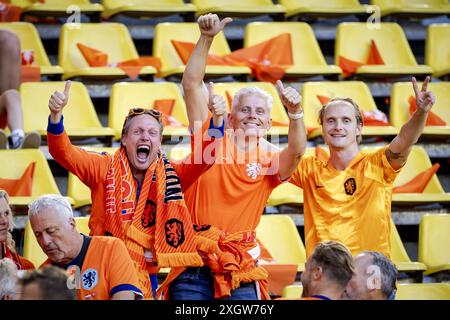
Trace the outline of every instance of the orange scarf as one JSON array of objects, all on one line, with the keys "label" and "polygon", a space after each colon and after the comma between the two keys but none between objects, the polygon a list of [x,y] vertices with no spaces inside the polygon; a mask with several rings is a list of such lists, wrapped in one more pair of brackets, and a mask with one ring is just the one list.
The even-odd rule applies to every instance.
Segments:
[{"label": "orange scarf", "polygon": [[[230,297],[231,291],[240,287],[241,283],[258,282],[262,300],[270,300],[267,281],[268,273],[266,269],[261,266],[257,266],[256,259],[249,252],[257,246],[255,231],[246,231],[231,233],[224,232],[213,226],[209,225],[203,225],[201,226],[193,225],[196,232],[196,242],[198,246],[198,250],[207,265],[211,270],[214,280],[215,299]],[[158,297],[164,300],[170,299],[169,292],[170,283],[180,274],[184,271],[183,267],[172,270],[164,282],[158,290]]]},{"label": "orange scarf", "polygon": [[[146,298],[151,297],[151,286],[148,273],[156,273],[159,267],[202,266],[203,262],[196,250],[196,246],[194,242],[194,232],[189,212],[185,204],[178,176],[169,161],[164,154],[159,153],[157,158],[149,167],[142,183],[139,200],[135,204],[136,194],[133,177],[123,146],[113,156],[111,166],[107,176],[106,197],[106,212],[105,229],[108,234],[123,240],[128,250],[137,270],[140,283]],[[151,253],[152,258],[146,258],[145,253]],[[130,221],[124,221],[129,217]]]}]

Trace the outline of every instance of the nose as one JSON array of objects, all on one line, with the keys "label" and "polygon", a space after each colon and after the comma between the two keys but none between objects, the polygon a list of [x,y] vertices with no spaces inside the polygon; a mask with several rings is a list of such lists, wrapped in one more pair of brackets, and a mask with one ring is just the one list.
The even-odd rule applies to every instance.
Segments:
[{"label": "nose", "polygon": [[51,237],[45,232],[44,231],[41,235],[41,241],[44,247],[48,247],[52,242]]}]

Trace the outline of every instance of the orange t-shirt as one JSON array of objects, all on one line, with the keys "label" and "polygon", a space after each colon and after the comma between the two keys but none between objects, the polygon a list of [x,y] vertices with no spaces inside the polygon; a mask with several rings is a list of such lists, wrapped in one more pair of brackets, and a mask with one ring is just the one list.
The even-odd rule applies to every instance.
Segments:
[{"label": "orange t-shirt", "polygon": [[[234,140],[226,135],[222,138],[221,152],[222,156],[218,156],[213,166],[206,172],[185,191],[185,202],[193,217],[194,223],[198,225],[213,225],[223,231],[234,232],[254,230],[258,224],[272,190],[281,183],[278,173],[278,152],[264,151],[262,147],[256,149],[252,152],[242,152],[236,157]],[[261,150],[260,154],[258,157],[258,150]]]},{"label": "orange t-shirt", "polygon": [[388,161],[385,154],[387,146],[371,153],[360,152],[351,162],[345,170],[339,171],[334,168],[330,162],[325,163],[312,156],[302,158],[301,162],[292,176],[291,182],[304,190],[304,213],[306,252],[308,256],[312,253],[317,243],[326,240],[336,240],[344,243],[354,255],[366,250],[380,251],[390,257],[390,241],[392,186],[394,181],[400,170],[394,170]]},{"label": "orange t-shirt", "polygon": [[[142,298],[142,292],[140,288],[137,274],[135,270],[133,262],[124,243],[120,239],[112,237],[95,236],[90,238],[90,242],[84,257],[84,260],[80,262],[82,266],[80,272],[74,279],[78,279],[77,294],[79,300],[108,300],[116,293],[122,291],[133,291],[136,297]],[[41,267],[51,263],[48,259]],[[67,271],[72,274],[73,270],[70,266]]]},{"label": "orange t-shirt", "polygon": [[12,252],[5,243],[0,243],[0,248],[3,252],[3,256],[4,258],[8,258],[10,259],[15,263],[18,270],[31,270],[35,269],[35,267],[33,263],[29,260],[21,256],[16,252]]}]

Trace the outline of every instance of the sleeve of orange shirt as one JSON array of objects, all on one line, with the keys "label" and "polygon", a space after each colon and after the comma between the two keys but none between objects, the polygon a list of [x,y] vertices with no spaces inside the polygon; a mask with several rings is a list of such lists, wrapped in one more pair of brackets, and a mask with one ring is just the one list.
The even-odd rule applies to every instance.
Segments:
[{"label": "sleeve of orange shirt", "polygon": [[401,168],[397,170],[394,170],[388,160],[386,156],[386,149],[390,146],[388,145],[384,147],[369,155],[368,155],[370,158],[370,162],[377,166],[379,166],[383,171],[383,175],[384,179],[387,184],[392,185],[399,172],[401,171]]},{"label": "sleeve of orange shirt", "polygon": [[132,291],[137,299],[141,299],[143,296],[142,292],[139,286],[138,276],[137,276],[133,262],[124,243],[120,239],[112,238],[113,239],[111,252],[109,260],[108,276],[109,280],[110,294],[111,298],[115,294],[122,291]]},{"label": "sleeve of orange shirt", "polygon": [[105,155],[88,152],[72,145],[69,138],[64,130],[63,117],[62,117],[60,122],[56,124],[51,123],[49,118],[48,124],[47,135],[49,151],[55,160],[66,169],[77,176],[84,183],[89,186],[100,179],[105,178],[109,167],[110,159],[108,155]]},{"label": "sleeve of orange shirt", "polygon": [[224,122],[220,128],[214,128],[211,116],[202,126],[202,130],[191,135],[191,153],[181,161],[177,163],[173,162],[172,164],[180,179],[181,186],[183,191],[187,190],[196,180],[214,164],[216,155],[219,151],[221,144],[220,140],[224,134]]},{"label": "sleeve of orange shirt", "polygon": [[289,181],[291,183],[301,188],[303,188],[303,178],[308,175],[308,173],[310,170],[311,164],[313,160],[314,162],[314,158],[307,156],[309,157],[302,157],[296,169],[292,175]]}]

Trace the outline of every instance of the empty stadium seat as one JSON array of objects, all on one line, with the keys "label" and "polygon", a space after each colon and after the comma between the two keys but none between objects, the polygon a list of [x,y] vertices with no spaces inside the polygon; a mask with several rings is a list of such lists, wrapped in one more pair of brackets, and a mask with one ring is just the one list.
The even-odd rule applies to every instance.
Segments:
[{"label": "empty stadium seat", "polygon": [[288,18],[298,16],[302,18],[306,16],[314,18],[334,18],[351,15],[366,15],[366,7],[360,4],[358,0],[330,0],[321,2],[314,0],[279,0],[279,3],[286,8],[286,12],[285,16]]},{"label": "empty stadium seat", "polygon": [[[91,197],[91,192],[89,188],[75,175],[69,172],[68,176],[67,195],[74,200],[74,208],[77,208],[92,204]],[[102,152],[107,152],[112,155],[118,148],[112,148],[90,147],[83,148],[88,151],[101,153]]]},{"label": "empty stadium seat", "polygon": [[[108,54],[108,63],[116,63],[139,58],[138,53],[126,26],[119,23],[86,23],[78,24],[66,23],[61,28],[58,56],[58,61],[64,70],[64,79],[68,79],[76,77],[92,79],[107,79],[128,78],[126,72],[118,67],[90,67],[77,47],[77,42]],[[152,77],[156,73],[156,69],[151,66],[144,66],[140,71],[140,76]]]},{"label": "empty stadium seat", "polygon": [[195,6],[189,3],[186,3],[182,0],[154,0],[150,1],[146,0],[135,0],[131,1],[125,0],[102,0],[102,4],[105,10],[102,13],[102,17],[106,18],[110,18],[116,15],[121,14],[134,17],[157,17],[178,14],[184,15],[189,14],[194,14],[196,10]]},{"label": "empty stadium seat", "polygon": [[239,17],[243,18],[264,15],[278,15],[282,16],[285,12],[284,6],[273,4],[272,0],[192,0],[191,2],[196,6],[197,10],[196,14],[201,15],[209,13],[215,13],[221,16]]},{"label": "empty stadium seat", "polygon": [[109,109],[109,124],[115,131],[115,139],[120,139],[123,123],[125,118],[128,114],[130,108],[153,108],[153,104],[155,100],[164,99],[175,99],[175,104],[173,109],[172,116],[182,125],[181,127],[169,126],[164,127],[163,135],[166,137],[177,136],[184,136],[189,135],[188,128],[189,122],[187,116],[185,102],[176,84],[168,82],[160,83],[150,83],[117,83],[112,86]]},{"label": "empty stadium seat", "polygon": [[[163,77],[174,76],[181,77],[184,71],[185,66],[171,42],[172,40],[196,43],[200,36],[200,32],[197,23],[159,23],[155,28],[153,47],[153,55],[160,58],[162,66],[158,76]],[[218,77],[231,75],[236,76],[249,75],[251,72],[249,68],[245,66],[234,66],[206,65],[205,77]],[[231,51],[224,34],[221,31],[214,39],[209,53],[221,56],[231,53]]]},{"label": "empty stadium seat", "polygon": [[396,17],[409,18],[423,18],[435,16],[446,15],[450,14],[450,6],[447,0],[371,0],[371,4],[380,8],[382,17],[392,16]]},{"label": "empty stadium seat", "polygon": [[282,293],[282,298],[286,298],[297,299],[301,297],[303,289],[303,286],[301,285],[292,285],[285,287]]},{"label": "empty stadium seat", "polygon": [[45,76],[52,75],[62,75],[63,71],[61,67],[56,65],[55,66],[51,65],[50,61],[37,31],[34,25],[30,23],[26,22],[14,22],[10,23],[0,23],[0,29],[3,29],[11,31],[15,33],[19,39],[21,48],[22,51],[27,50],[34,50],[34,65],[40,67],[40,71],[41,75]]},{"label": "empty stadium seat", "polygon": [[[307,82],[302,85],[302,97],[303,99],[305,126],[318,129],[311,132],[309,136],[311,138],[321,135],[321,128],[318,119],[319,112],[323,105],[317,97],[320,96],[331,98],[339,97],[342,98],[351,98],[357,103],[362,111],[368,111],[372,112],[378,110],[369,88],[364,82],[358,81],[342,81],[338,82]],[[362,136],[370,136],[394,136],[398,134],[399,129],[391,125],[389,126],[363,126]]]},{"label": "empty stadium seat", "polygon": [[[435,203],[446,203],[450,202],[450,193],[445,192],[436,174],[435,173],[422,193],[393,193],[392,200],[392,205],[421,205]],[[405,165],[394,182],[394,187],[402,185],[412,179],[421,172],[431,167],[432,164],[426,151],[421,146],[413,146],[413,147]]]},{"label": "empty stadium seat", "polygon": [[[21,149],[17,150],[0,150],[0,177],[4,179],[19,179],[31,163],[36,162],[32,184],[32,189],[31,196],[22,196],[18,197],[14,196],[10,196],[10,205],[21,209],[26,208],[31,201],[44,194],[60,194],[59,190],[46,159],[41,151],[37,149]],[[73,204],[73,200],[69,198],[68,200]]]},{"label": "empty stadium seat", "polygon": [[277,91],[274,85],[270,83],[266,82],[247,82],[243,83],[235,82],[227,82],[225,83],[215,83],[214,88],[215,94],[219,94],[226,98],[226,92],[228,92],[232,98],[236,93],[236,92],[242,88],[255,86],[264,90],[270,94],[273,98],[273,106],[271,112],[271,117],[273,122],[268,134],[287,135],[288,131],[289,119],[286,111],[280,99]]},{"label": "empty stadium seat", "polygon": [[304,272],[304,264],[306,261],[306,252],[301,238],[294,222],[290,216],[278,214],[276,215],[263,215],[256,229],[256,236],[267,249],[277,263],[284,264],[294,264],[298,265],[298,272]]},{"label": "empty stadium seat", "polygon": [[[24,239],[23,256],[32,262],[37,269],[40,265],[47,260],[47,257],[39,245],[34,234],[29,221],[27,221],[24,234]],[[88,225],[89,217],[75,217],[76,226],[78,231],[86,235],[89,235],[89,227]]]},{"label": "empty stadium seat", "polygon": [[93,20],[98,21],[101,13],[103,10],[103,6],[97,3],[92,3],[88,0],[47,0],[43,1],[29,0],[10,0],[11,4],[21,7],[24,14],[30,14],[36,16],[66,16],[72,14],[75,10],[79,10],[80,13],[91,15]]},{"label": "empty stadium seat", "polygon": [[[68,103],[64,109],[64,126],[68,134],[71,139],[80,140],[91,138],[95,138],[104,139],[107,143],[110,142],[115,133],[113,129],[102,127],[87,90],[83,83],[72,81]],[[65,82],[55,82],[21,83],[20,90],[24,120],[24,127],[25,131],[37,130],[45,139],[48,120],[49,113],[48,102],[52,94],[56,91],[64,91]]]},{"label": "empty stadium seat", "polygon": [[396,266],[399,272],[414,273],[417,279],[421,282],[423,273],[426,269],[426,265],[420,262],[413,262],[410,258],[407,252],[401,239],[395,224],[392,220],[391,222],[391,232],[390,236],[391,248],[391,260]]},{"label": "empty stadium seat", "polygon": [[371,26],[371,24],[354,22],[340,23],[337,28],[335,47],[335,63],[339,65],[339,58],[342,57],[365,64],[368,56],[371,40],[374,40],[384,62],[384,65],[363,65],[356,69],[356,75],[362,77],[374,77],[381,78],[402,77],[414,75],[423,76],[432,74],[431,67],[424,65],[418,65],[405,35],[401,27],[396,23],[392,23],[384,22],[377,24],[377,28]]},{"label": "empty stadium seat", "polygon": [[398,284],[397,287],[396,300],[450,300],[450,284],[446,283],[417,283],[411,284]]},{"label": "empty stadium seat", "polygon": [[342,70],[336,65],[328,65],[324,57],[311,27],[307,23],[301,22],[254,22],[247,24],[245,29],[244,40],[244,47],[249,47],[284,33],[289,33],[291,37],[292,55],[294,64],[286,69],[285,78],[293,78],[321,76],[332,76],[336,77],[341,74]]},{"label": "empty stadium seat", "polygon": [[[450,114],[448,106],[450,99],[450,82],[433,82],[428,84],[428,90],[434,93],[436,97],[436,101],[431,111],[445,121],[446,125],[442,126],[426,126],[423,131],[422,135],[423,139],[428,137],[435,138],[441,138],[448,139],[450,136]],[[399,128],[410,119],[409,107],[410,108],[409,100],[410,96],[415,97],[414,91],[411,82],[397,82],[392,87],[390,109],[390,118],[393,125]],[[423,83],[418,83],[419,90]]]},{"label": "empty stadium seat", "polygon": [[450,227],[450,214],[427,214],[421,217],[419,228],[419,249],[418,260],[428,266],[425,275],[433,274],[444,271],[450,271],[450,251],[448,247],[450,243],[450,237],[449,233]]},{"label": "empty stadium seat", "polygon": [[425,44],[425,63],[433,68],[433,76],[436,77],[448,76],[450,73],[450,41],[447,39],[450,39],[450,23],[443,23],[441,24],[432,24],[428,27],[427,32]]}]

